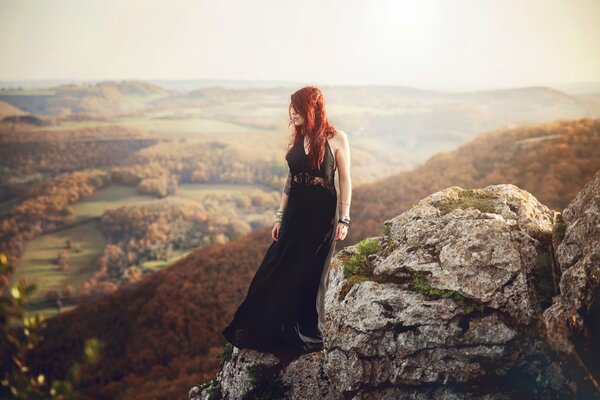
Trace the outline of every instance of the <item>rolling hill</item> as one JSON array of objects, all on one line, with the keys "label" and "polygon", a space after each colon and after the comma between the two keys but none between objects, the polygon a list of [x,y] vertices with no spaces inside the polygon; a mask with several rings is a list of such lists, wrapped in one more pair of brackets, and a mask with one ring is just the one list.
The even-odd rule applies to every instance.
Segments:
[{"label": "rolling hill", "polygon": [[[350,86],[322,86],[330,119],[333,125],[351,134],[354,182],[358,185],[411,169],[427,160],[433,153],[455,149],[483,132],[531,124],[545,123],[560,119],[600,118],[600,103],[594,98],[564,92],[549,87],[537,86],[470,92],[445,92],[390,85]],[[207,86],[190,90],[169,90],[147,81],[107,81],[98,83],[66,84],[52,87],[0,90],[0,100],[42,119],[48,124],[47,130],[58,131],[115,124],[145,131],[154,138],[196,143],[216,140],[238,147],[242,152],[268,158],[278,156],[286,141],[287,109],[292,88],[288,86],[234,88]]]}]

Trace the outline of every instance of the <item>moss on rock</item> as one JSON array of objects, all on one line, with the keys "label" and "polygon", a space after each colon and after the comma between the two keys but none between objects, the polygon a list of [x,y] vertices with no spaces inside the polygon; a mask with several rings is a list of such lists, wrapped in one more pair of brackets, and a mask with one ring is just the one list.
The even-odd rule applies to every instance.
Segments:
[{"label": "moss on rock", "polygon": [[485,213],[494,213],[495,209],[493,205],[493,199],[497,199],[497,196],[488,190],[482,189],[467,189],[457,192],[457,198],[431,203],[444,214],[446,214],[453,210],[458,208],[462,209],[473,208]]},{"label": "moss on rock", "polygon": [[485,310],[485,306],[471,299],[465,297],[459,293],[453,290],[433,288],[427,280],[423,271],[418,271],[414,274],[412,283],[415,290],[419,293],[427,297],[435,299],[444,298],[449,298],[459,305],[465,307],[465,312],[470,313],[476,310],[481,311]]}]

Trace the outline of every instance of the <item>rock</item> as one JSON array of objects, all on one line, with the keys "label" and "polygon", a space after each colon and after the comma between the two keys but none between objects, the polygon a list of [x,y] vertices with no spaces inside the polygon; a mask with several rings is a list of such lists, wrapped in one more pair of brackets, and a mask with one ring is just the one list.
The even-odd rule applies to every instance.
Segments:
[{"label": "rock", "polygon": [[563,271],[575,265],[584,258],[593,254],[597,254],[600,249],[600,171],[598,171],[593,178],[578,194],[565,209],[562,214],[566,229],[565,236],[557,250],[557,258]]},{"label": "rock", "polygon": [[[309,398],[327,400],[341,400],[340,394],[333,389],[329,378],[325,373],[323,366],[323,351],[315,352],[302,355],[288,365],[284,370],[278,368],[280,360],[272,354],[259,352],[248,349],[240,349],[233,347],[232,354],[225,362],[216,379],[210,382],[204,387],[196,386],[191,389],[189,395],[190,400],[235,399],[243,399],[246,393],[256,387],[252,382],[250,368],[258,366],[263,367],[262,373],[268,384],[270,392],[274,386],[280,387],[285,394],[285,399],[296,400],[301,400]],[[256,398],[249,395],[251,399]]]},{"label": "rock", "polygon": [[304,355],[289,364],[286,368],[282,378],[283,382],[289,385],[290,389],[287,394],[286,399],[297,400],[309,399],[332,400],[339,400],[343,399],[340,393],[335,390],[329,378],[324,369],[324,352],[320,351]]},{"label": "rock", "polygon": [[[325,369],[339,392],[352,394],[357,398],[385,398],[391,387],[394,398],[410,398],[435,394],[436,398],[474,397],[505,398],[548,398],[572,394],[566,378],[558,371],[558,360],[535,331],[543,310],[542,294],[532,282],[540,268],[538,257],[549,249],[554,213],[528,193],[512,185],[494,185],[474,192],[454,186],[423,199],[413,208],[386,222],[389,229],[388,237],[378,238],[381,247],[394,249],[372,260],[373,278],[353,285],[341,303],[338,296],[346,281],[339,252],[333,261],[330,274],[330,285],[326,294],[325,351]],[[416,274],[421,274],[422,286],[458,299],[464,303],[415,290]],[[343,249],[348,258],[357,252],[355,245]],[[538,366],[526,361],[534,356],[545,361]],[[466,303],[478,305],[482,311],[467,311]],[[461,208],[466,203],[482,208]]]},{"label": "rock", "polygon": [[[553,232],[559,214],[540,203],[529,193],[513,185],[493,185],[480,189],[464,189],[454,186],[432,194],[407,211],[385,222],[385,234],[342,249],[332,258],[325,301],[324,347],[322,351],[302,355],[284,368],[273,355],[235,348],[214,381],[190,394],[191,398],[206,400],[211,390],[225,399],[242,399],[245,391],[253,388],[246,367],[259,364],[271,368],[273,385],[286,389],[280,398],[291,399],[534,399],[597,398],[592,391],[582,392],[583,382],[582,366],[561,355],[576,352],[572,332],[590,332],[583,329],[574,331],[561,317],[566,309],[578,311],[583,327],[598,326],[588,318],[597,308],[597,276],[593,272],[598,266],[598,183],[590,183],[565,211],[566,235],[558,250],[560,269],[554,261]],[[344,271],[344,262],[359,255],[360,271]],[[548,334],[556,326],[555,335]]]},{"label": "rock", "polygon": [[555,298],[553,304],[543,314],[548,342],[558,351],[566,355],[587,371],[589,378],[599,389],[597,379],[600,373],[600,344],[598,338],[600,334],[600,170],[561,214],[564,224],[564,235],[556,251],[557,258],[562,274],[560,280],[560,295]]},{"label": "rock", "polygon": [[550,238],[554,213],[528,193],[512,185],[494,185],[477,192],[493,211],[498,218],[489,218],[489,213],[472,208],[468,209],[456,208],[444,215],[435,204],[459,203],[458,196],[464,190],[455,186],[433,194],[419,202],[416,206],[386,223],[390,224],[390,239],[398,243],[398,248],[388,257],[376,265],[374,273],[392,275],[405,271],[411,272],[422,271],[430,274],[430,283],[437,288],[453,290],[468,298],[477,300],[489,306],[509,313],[519,324],[528,325],[533,317],[541,312],[535,290],[530,290],[527,280],[535,268],[538,254],[548,250],[539,239]]}]

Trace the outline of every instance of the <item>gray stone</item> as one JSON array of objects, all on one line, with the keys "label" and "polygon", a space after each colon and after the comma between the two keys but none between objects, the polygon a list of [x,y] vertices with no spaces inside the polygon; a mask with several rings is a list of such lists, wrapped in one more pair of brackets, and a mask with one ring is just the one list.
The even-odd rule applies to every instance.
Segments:
[{"label": "gray stone", "polygon": [[[556,257],[563,272],[560,278],[560,295],[556,296],[552,305],[543,314],[548,342],[558,351],[564,354],[588,371],[592,380],[592,372],[600,373],[600,348],[598,327],[600,319],[600,170],[562,213],[565,228],[565,236],[558,246],[556,253]],[[596,376],[595,384],[598,384]]]}]

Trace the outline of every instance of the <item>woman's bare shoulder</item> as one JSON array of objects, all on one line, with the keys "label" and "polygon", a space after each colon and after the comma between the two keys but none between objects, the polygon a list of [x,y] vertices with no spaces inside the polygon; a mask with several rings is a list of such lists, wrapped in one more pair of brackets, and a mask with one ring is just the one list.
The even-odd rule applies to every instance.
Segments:
[{"label": "woman's bare shoulder", "polygon": [[345,137],[347,137],[347,134],[343,131],[339,129],[335,128],[334,127],[334,132],[331,138],[333,140],[337,141],[344,140]]},{"label": "woman's bare shoulder", "polygon": [[346,142],[348,141],[348,137],[346,133],[342,130],[335,128],[334,129],[334,135],[331,140],[335,142],[337,148],[342,147],[344,147]]}]

